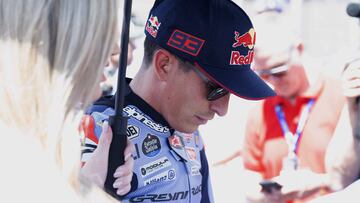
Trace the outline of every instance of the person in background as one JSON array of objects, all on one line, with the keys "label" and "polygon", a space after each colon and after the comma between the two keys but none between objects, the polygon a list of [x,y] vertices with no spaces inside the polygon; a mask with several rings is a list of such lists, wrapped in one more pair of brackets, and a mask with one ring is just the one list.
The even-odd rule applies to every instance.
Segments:
[{"label": "person in background", "polygon": [[[99,149],[94,152],[97,156],[90,160],[88,166],[80,171],[80,146],[78,134],[78,126],[82,114],[82,110],[90,104],[94,98],[94,92],[99,86],[100,76],[115,41],[117,26],[117,14],[118,2],[114,0],[103,1],[71,0],[56,1],[52,0],[0,0],[0,119],[1,139],[4,145],[0,148],[1,172],[0,177],[1,181],[0,185],[2,191],[1,200],[13,202],[114,202],[115,200],[101,190],[107,170],[106,166],[97,166],[96,163],[107,158],[108,148],[112,134],[110,129],[104,126],[102,139],[99,144]],[[130,159],[123,167],[118,169],[122,171],[132,170],[133,164]],[[125,153],[130,154],[131,150],[130,144]],[[118,177],[120,179],[127,176]]]},{"label": "person in background", "polygon": [[[108,95],[112,95],[116,93],[117,83],[118,70],[119,66],[119,62],[120,50],[119,43],[116,43],[107,63],[104,72],[104,79],[101,84],[102,90],[102,95],[104,96]],[[141,24],[135,23],[135,16],[132,16],[130,23],[130,32],[128,48],[127,62],[127,66],[128,66],[133,63],[134,52],[137,47],[136,46],[136,40],[145,35],[142,29],[143,25]]]},{"label": "person in background", "polygon": [[[306,54],[305,47],[295,29],[288,23],[286,13],[265,12],[255,17],[255,26],[258,30],[253,69],[272,86],[277,95],[259,102],[249,115],[246,127],[242,155],[245,171],[249,180],[246,195],[249,202],[304,202],[314,197],[328,192],[328,178],[324,175],[325,171],[324,157],[327,147],[336,127],[345,99],[342,95],[341,90],[340,80],[330,75],[320,71],[321,67],[317,66]],[[268,180],[275,182],[274,187],[269,189],[263,188],[259,183]]]},{"label": "person in background", "polygon": [[360,159],[359,114],[359,106],[357,101],[360,94],[360,85],[359,81],[360,75],[360,61],[358,57],[354,57],[354,59],[347,63],[342,74],[342,86],[343,94],[347,97],[347,101],[344,107],[335,133],[329,145],[326,155],[326,170],[329,177],[331,189],[336,192],[323,196],[311,201],[311,203],[334,203],[343,202],[354,203],[359,201],[358,196],[360,189],[360,183],[359,179],[360,169]]}]

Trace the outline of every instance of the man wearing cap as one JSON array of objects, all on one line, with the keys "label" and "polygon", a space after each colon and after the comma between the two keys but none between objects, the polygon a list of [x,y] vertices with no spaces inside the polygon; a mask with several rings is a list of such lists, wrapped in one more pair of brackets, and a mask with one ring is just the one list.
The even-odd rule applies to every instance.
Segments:
[{"label": "man wearing cap", "polygon": [[[136,151],[134,155],[135,163],[131,191],[124,197],[123,202],[155,202],[159,201],[186,202],[213,202],[212,192],[207,161],[202,140],[197,130],[200,125],[204,125],[216,115],[223,116],[227,113],[230,94],[249,99],[258,100],[274,95],[273,91],[249,68],[253,58],[253,49],[255,41],[255,32],[249,18],[243,10],[230,0],[217,1],[201,0],[157,0],[149,14],[145,27],[146,38],[144,44],[144,56],[141,68],[126,88],[124,115],[129,116],[127,133],[128,137],[135,146]],[[89,116],[95,127],[89,130],[87,142],[96,144],[101,131],[102,122],[114,113],[114,97],[104,97],[89,109]],[[121,181],[114,184],[120,185]]]},{"label": "man wearing cap", "polygon": [[[247,170],[247,177],[253,177],[253,181],[249,181],[247,195],[250,202],[305,202],[311,197],[327,192],[328,186],[327,178],[323,174],[325,170],[324,157],[327,146],[334,132],[343,105],[345,100],[341,92],[340,80],[324,72],[315,70],[322,67],[314,67],[315,64],[308,61],[304,52],[304,46],[300,41],[284,16],[272,13],[264,13],[256,17],[257,38],[258,42],[255,48],[254,68],[258,74],[273,86],[277,96],[261,101],[249,115],[245,132],[245,139],[243,149],[243,158],[244,166]],[[260,186],[259,182],[265,179],[272,179],[283,187],[275,187],[267,191]]]}]

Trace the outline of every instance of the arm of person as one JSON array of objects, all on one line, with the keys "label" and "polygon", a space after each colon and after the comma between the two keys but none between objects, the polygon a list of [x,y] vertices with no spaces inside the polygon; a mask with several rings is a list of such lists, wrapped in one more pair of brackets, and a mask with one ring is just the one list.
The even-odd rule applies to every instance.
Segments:
[{"label": "arm of person", "polygon": [[358,109],[355,99],[360,93],[360,82],[358,81],[360,77],[360,65],[359,61],[355,61],[355,63],[349,64],[344,71],[342,77],[342,85],[343,93],[347,98],[347,102],[343,109],[333,137],[331,140],[327,149],[325,160],[326,170],[330,178],[331,188],[335,191],[345,187],[354,181],[359,174],[360,168],[360,153],[359,140],[355,139],[356,125],[358,121],[357,115]]},{"label": "arm of person", "polygon": [[[271,180],[282,186],[280,190],[277,186],[270,194],[263,191],[259,184],[260,181],[262,181],[266,171],[265,167],[262,163],[262,157],[264,152],[262,150],[264,143],[263,138],[259,135],[263,134],[261,131],[260,119],[259,114],[254,113],[249,115],[248,122],[247,122],[243,152],[244,167],[248,169],[248,171],[245,177],[249,178],[249,184],[246,188],[246,193],[247,199],[251,202],[283,202],[292,199],[304,198],[313,194],[324,188],[327,184],[325,176],[322,174],[316,174],[309,170],[285,171],[280,173],[278,177],[273,177]],[[256,110],[252,112],[256,112]]]},{"label": "arm of person", "polygon": [[226,157],[226,158],[219,161],[214,164],[213,165],[213,166],[217,166],[224,165],[238,157],[240,157],[242,153],[242,152],[240,149],[236,151],[228,157]]},{"label": "arm of person", "polygon": [[280,194],[279,190],[274,190],[271,192],[265,192],[261,187],[260,183],[263,179],[264,174],[263,173],[265,169],[262,163],[263,151],[262,147],[264,143],[263,144],[263,139],[261,136],[261,119],[262,121],[261,105],[254,108],[248,116],[245,131],[244,142],[242,149],[242,154],[244,169],[244,173],[243,177],[246,177],[246,186],[244,187],[245,191],[245,197],[249,203],[269,203],[274,202],[281,203]]}]

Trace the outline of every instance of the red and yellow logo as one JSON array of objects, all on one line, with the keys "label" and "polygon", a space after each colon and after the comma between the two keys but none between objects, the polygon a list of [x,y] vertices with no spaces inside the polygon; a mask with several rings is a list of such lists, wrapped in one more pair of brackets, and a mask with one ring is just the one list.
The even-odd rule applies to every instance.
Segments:
[{"label": "red and yellow logo", "polygon": [[234,32],[235,36],[234,38],[236,42],[231,46],[234,48],[241,46],[248,47],[249,49],[253,49],[254,47],[255,42],[256,38],[256,33],[254,29],[252,27],[249,31],[242,35],[238,34],[240,33],[236,31]]},{"label": "red and yellow logo", "polygon": [[230,65],[247,65],[252,63],[254,55],[254,51],[252,49],[254,48],[256,37],[256,33],[255,31],[252,27],[249,31],[241,35],[238,31],[234,31],[235,36],[234,37],[235,41],[231,47],[236,48],[242,46],[249,49],[247,55],[243,55],[238,51],[233,51],[231,52]]},{"label": "red and yellow logo", "polygon": [[145,28],[148,33],[155,38],[156,38],[157,34],[161,24],[156,16],[151,15],[146,25],[146,28]]}]

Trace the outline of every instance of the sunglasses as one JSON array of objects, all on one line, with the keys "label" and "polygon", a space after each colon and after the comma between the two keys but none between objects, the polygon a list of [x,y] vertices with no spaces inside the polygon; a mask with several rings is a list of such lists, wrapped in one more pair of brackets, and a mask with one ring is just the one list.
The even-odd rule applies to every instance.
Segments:
[{"label": "sunglasses", "polygon": [[195,67],[192,67],[192,68],[197,75],[205,81],[206,85],[209,90],[207,97],[208,102],[209,101],[213,101],[223,97],[230,93],[229,92],[229,91],[219,85],[214,82],[213,82],[207,77],[199,70]]},{"label": "sunglasses", "polygon": [[286,75],[289,68],[287,64],[283,64],[283,65],[276,66],[272,68],[264,70],[259,70],[255,72],[262,78],[266,80],[268,80],[270,77],[281,78]]}]

